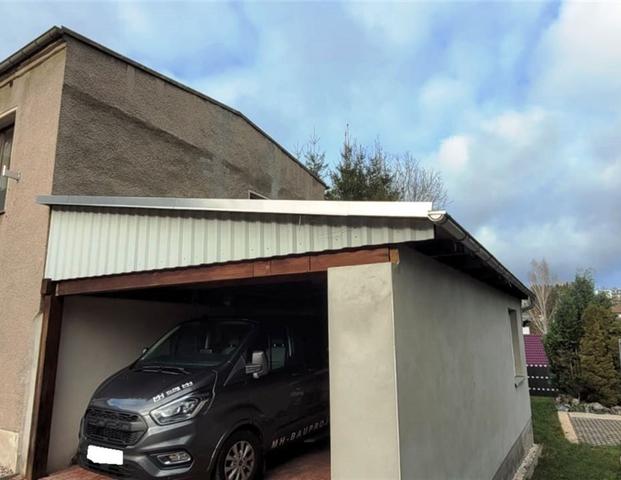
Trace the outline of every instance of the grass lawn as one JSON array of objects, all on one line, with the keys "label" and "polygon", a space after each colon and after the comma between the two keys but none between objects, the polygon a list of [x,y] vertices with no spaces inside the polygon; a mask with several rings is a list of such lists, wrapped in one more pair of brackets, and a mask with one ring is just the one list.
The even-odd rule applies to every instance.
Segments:
[{"label": "grass lawn", "polygon": [[543,451],[536,468],[533,480],[621,480],[621,470],[620,463],[621,447],[598,447],[582,444],[576,445],[567,441],[562,432],[553,398],[531,397],[533,427],[535,443],[543,445]]}]

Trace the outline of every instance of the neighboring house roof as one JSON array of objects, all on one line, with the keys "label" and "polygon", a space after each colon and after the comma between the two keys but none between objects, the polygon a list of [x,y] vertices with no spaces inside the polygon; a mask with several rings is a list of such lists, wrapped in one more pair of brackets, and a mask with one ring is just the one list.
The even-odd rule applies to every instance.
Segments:
[{"label": "neighboring house roof", "polygon": [[542,335],[532,334],[525,334],[524,338],[526,365],[548,365],[548,360],[545,351],[542,339]]},{"label": "neighboring house roof", "polygon": [[421,253],[521,299],[533,298],[533,294],[490,253],[445,211],[431,211],[431,202],[359,202],[286,200],[191,199],[168,198],[40,196],[37,202],[52,207],[52,213],[46,270],[46,278],[57,280],[192,266],[387,245],[407,244]]},{"label": "neighboring house roof", "polygon": [[201,98],[240,117],[270,141],[292,160],[298,164],[327,189],[327,184],[263,130],[241,112],[226,105],[200,92],[161,74],[102,45],[65,27],[59,27],[55,26],[6,59],[0,62],[0,77],[7,72],[50,45],[64,36],[70,37],[129,64],[160,79]]},{"label": "neighboring house roof", "polygon": [[613,305],[612,308],[612,312],[616,314],[617,315],[621,315],[621,305]]}]

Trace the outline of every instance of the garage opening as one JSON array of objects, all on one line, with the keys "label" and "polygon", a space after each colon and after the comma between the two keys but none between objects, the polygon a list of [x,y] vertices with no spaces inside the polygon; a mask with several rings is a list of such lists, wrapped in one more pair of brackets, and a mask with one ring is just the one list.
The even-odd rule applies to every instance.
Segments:
[{"label": "garage opening", "polygon": [[[119,478],[141,476],[135,469],[144,469],[149,473],[168,468],[184,468],[185,453],[189,456],[188,465],[198,462],[211,472],[218,467],[218,462],[227,462],[224,450],[233,448],[227,440],[233,438],[242,446],[256,443],[266,455],[266,478],[330,479],[327,276],[322,272],[286,276],[90,294],[65,296],[47,465],[48,473],[63,471],[76,463],[78,448],[118,445],[125,455],[121,465],[89,465],[94,471]],[[159,407],[184,396],[178,390],[193,392],[197,386],[200,391],[200,421],[167,423],[167,416],[178,414]],[[126,422],[121,418],[107,418],[107,407],[135,412],[143,418]],[[170,434],[148,438],[145,428],[152,426],[159,431],[170,430]],[[143,352],[176,327],[175,332],[161,343],[160,347]],[[175,365],[167,364],[173,350],[183,362]],[[147,444],[150,453],[145,457],[132,453]],[[195,364],[206,358],[213,362],[213,367],[201,368]],[[219,321],[225,327],[205,328],[205,322]],[[139,371],[123,370],[141,358]],[[77,443],[81,427],[88,440],[81,445]],[[104,388],[99,388],[105,380],[120,371]],[[95,403],[89,407],[89,401],[99,387]],[[212,379],[213,371],[228,378]],[[80,425],[87,409],[86,425]],[[178,408],[193,408],[190,402]],[[252,329],[252,340],[244,335]],[[139,429],[138,421],[147,424]]]}]

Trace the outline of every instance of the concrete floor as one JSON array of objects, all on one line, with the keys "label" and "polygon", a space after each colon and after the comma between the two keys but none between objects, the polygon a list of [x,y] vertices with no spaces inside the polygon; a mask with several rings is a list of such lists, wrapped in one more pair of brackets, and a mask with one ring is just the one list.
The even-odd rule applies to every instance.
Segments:
[{"label": "concrete floor", "polygon": [[[316,444],[302,445],[281,451],[268,457],[267,462],[267,472],[264,480],[291,480],[295,479],[312,480],[330,480],[330,454],[328,442],[321,442]],[[109,478],[85,470],[76,466],[63,471],[57,472],[42,480],[109,480]]]}]

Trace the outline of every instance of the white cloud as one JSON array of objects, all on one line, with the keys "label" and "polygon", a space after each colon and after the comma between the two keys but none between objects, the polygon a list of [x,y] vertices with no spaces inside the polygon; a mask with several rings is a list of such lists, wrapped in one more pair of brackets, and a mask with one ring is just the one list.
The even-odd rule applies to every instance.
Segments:
[{"label": "white cloud", "polygon": [[457,173],[462,171],[467,166],[469,159],[469,154],[468,147],[469,141],[468,137],[462,136],[451,136],[442,142],[438,154],[438,158],[441,165],[445,168]]},{"label": "white cloud", "polygon": [[533,91],[534,98],[548,102],[553,101],[569,106],[573,105],[590,111],[611,105],[609,100],[621,97],[621,2],[567,2],[562,5],[559,18],[547,31],[540,44],[535,60],[535,87]]},{"label": "white cloud", "polygon": [[501,140],[514,147],[522,148],[534,143],[541,131],[543,124],[546,120],[547,114],[540,108],[534,108],[524,113],[519,113],[515,111],[507,111],[490,120],[483,121],[482,126],[482,131],[489,134],[497,136]]},{"label": "white cloud", "polygon": [[383,3],[369,2],[348,2],[346,8],[353,18],[359,22],[374,35],[380,36],[388,41],[391,46],[396,46],[412,48],[417,48],[427,41],[432,25],[433,20],[439,11],[438,7],[428,3],[413,3],[403,2],[393,3],[387,2]]}]

